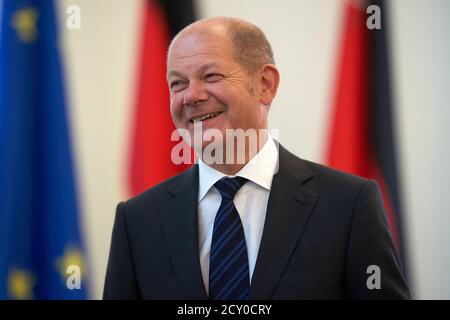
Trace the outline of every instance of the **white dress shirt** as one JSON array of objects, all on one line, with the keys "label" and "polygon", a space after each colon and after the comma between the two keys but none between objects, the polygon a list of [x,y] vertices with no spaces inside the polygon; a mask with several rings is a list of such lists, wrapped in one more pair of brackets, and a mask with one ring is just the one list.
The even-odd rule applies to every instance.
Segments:
[{"label": "white dress shirt", "polygon": [[[276,172],[278,163],[278,150],[273,140],[269,135],[268,139],[264,145],[260,150],[235,176],[243,177],[249,180],[242,186],[236,194],[234,200],[234,204],[240,216],[243,226],[248,254],[250,281],[252,277],[262,236],[268,202],[273,176]],[[214,220],[220,206],[222,198],[219,192],[214,186],[217,181],[224,177],[235,177],[233,176],[228,176],[209,166],[198,159],[199,171],[198,214],[199,240],[200,262],[203,280],[205,285],[206,291],[209,292],[209,262]]]}]

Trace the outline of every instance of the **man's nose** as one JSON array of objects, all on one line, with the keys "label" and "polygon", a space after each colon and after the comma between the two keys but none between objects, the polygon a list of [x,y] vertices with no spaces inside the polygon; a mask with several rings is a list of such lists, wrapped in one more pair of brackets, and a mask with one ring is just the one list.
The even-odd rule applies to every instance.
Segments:
[{"label": "man's nose", "polygon": [[184,105],[193,106],[197,105],[198,104],[203,101],[205,101],[208,99],[208,95],[203,84],[200,82],[194,81],[196,82],[191,82],[188,87],[185,91],[183,102]]}]

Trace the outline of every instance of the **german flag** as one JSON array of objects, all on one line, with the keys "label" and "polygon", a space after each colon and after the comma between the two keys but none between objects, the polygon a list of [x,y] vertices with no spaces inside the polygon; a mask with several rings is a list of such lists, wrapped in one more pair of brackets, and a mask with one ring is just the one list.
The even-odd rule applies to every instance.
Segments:
[{"label": "german flag", "polygon": [[[377,181],[381,189],[386,210],[388,222],[394,242],[405,265],[405,244],[402,229],[402,210],[399,191],[395,146],[394,113],[392,102],[387,35],[389,30],[387,10],[382,1],[345,1],[344,10],[344,22],[339,54],[332,120],[328,146],[327,161],[329,165],[338,169],[372,179]],[[375,28],[371,29],[372,19],[380,19],[379,29]]]},{"label": "german flag", "polygon": [[137,84],[134,105],[134,111],[127,174],[128,190],[130,197],[186,169],[188,165],[174,165],[171,160],[171,148],[178,142],[171,142],[171,134],[175,128],[172,122],[169,109],[169,92],[166,80],[166,54],[169,43],[173,36],[188,24],[194,22],[195,16],[193,3],[189,0],[146,0],[143,9],[137,73]]}]

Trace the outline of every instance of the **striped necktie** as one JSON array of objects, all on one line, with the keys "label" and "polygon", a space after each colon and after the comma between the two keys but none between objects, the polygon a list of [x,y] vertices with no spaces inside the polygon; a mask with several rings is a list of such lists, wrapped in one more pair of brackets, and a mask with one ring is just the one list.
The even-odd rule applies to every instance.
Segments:
[{"label": "striped necktie", "polygon": [[250,284],[248,257],[246,244],[242,222],[233,202],[235,195],[240,188],[248,179],[240,177],[234,178],[226,178],[218,181],[214,184],[222,196],[222,200],[214,222],[213,233],[210,254],[209,283],[209,297],[213,300],[241,300],[247,298],[249,291],[249,282]]}]

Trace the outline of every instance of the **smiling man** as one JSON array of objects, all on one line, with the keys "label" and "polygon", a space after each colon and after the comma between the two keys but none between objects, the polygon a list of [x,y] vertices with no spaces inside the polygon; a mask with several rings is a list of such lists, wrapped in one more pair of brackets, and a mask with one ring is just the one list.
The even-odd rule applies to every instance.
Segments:
[{"label": "smiling man", "polygon": [[[118,205],[112,239],[104,292],[105,299],[212,299],[216,300],[265,299],[409,299],[409,291],[401,273],[400,264],[387,225],[379,190],[375,182],[340,172],[296,157],[276,142],[268,132],[268,113],[277,91],[280,78],[269,42],[259,28],[248,22],[239,19],[219,17],[202,20],[188,26],[175,37],[168,51],[167,78],[171,96],[170,107],[173,120],[177,128],[188,133],[187,139],[199,154],[198,164],[181,174],[163,182],[132,199]],[[255,133],[258,142],[255,149],[236,142],[236,135],[226,135],[238,131]],[[213,143],[219,146],[214,152],[233,153],[232,157],[223,157],[221,161],[207,161],[202,153]],[[197,128],[201,128],[200,139],[195,139]],[[244,162],[235,161],[242,155]]]}]

